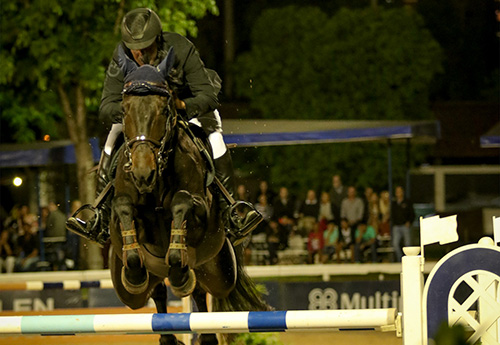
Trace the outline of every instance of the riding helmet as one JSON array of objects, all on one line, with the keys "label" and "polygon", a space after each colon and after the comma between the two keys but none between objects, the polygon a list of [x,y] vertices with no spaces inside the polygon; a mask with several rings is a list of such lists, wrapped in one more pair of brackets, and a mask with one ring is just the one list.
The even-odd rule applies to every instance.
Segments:
[{"label": "riding helmet", "polygon": [[122,39],[126,47],[133,50],[140,50],[149,47],[162,32],[161,21],[158,15],[150,9],[146,8],[137,8],[127,13],[124,17],[121,28]]}]

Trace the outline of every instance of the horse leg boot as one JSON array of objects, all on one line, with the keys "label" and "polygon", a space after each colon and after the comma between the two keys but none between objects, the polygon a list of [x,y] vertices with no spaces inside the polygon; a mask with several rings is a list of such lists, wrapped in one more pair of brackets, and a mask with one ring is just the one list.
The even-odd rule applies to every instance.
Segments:
[{"label": "horse leg boot", "polygon": [[231,198],[225,196],[223,190],[220,191],[219,202],[225,224],[232,238],[232,242],[236,245],[242,242],[257,226],[263,220],[262,216],[250,203],[239,201],[230,200],[234,194],[234,183],[232,158],[228,149],[222,156],[214,160],[216,176],[219,181],[229,194]]},{"label": "horse leg boot", "polygon": [[193,291],[196,285],[196,277],[194,271],[188,266],[187,247],[186,238],[187,232],[186,227],[187,217],[193,209],[194,202],[191,194],[186,191],[178,191],[174,196],[171,203],[173,219],[170,234],[170,243],[165,258],[165,262],[169,269],[169,273],[168,277],[171,285],[171,290],[177,297],[181,298],[190,295]]},{"label": "horse leg boot", "polygon": [[137,234],[133,220],[129,230],[124,230],[123,223],[120,223],[121,229],[121,234],[123,243],[122,252],[122,260],[123,264],[121,278],[123,285],[128,292],[132,294],[138,294],[143,293],[147,289],[149,281],[149,275],[144,265],[144,258],[140,246],[137,241]]}]

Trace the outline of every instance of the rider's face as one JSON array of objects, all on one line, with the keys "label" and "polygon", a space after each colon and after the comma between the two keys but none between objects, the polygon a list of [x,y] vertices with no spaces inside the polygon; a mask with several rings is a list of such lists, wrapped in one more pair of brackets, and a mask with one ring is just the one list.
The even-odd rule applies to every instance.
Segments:
[{"label": "rider's face", "polygon": [[141,66],[145,64],[153,64],[153,63],[157,56],[157,46],[155,41],[153,44],[146,48],[139,50],[131,50],[131,52],[133,56],[135,61]]}]

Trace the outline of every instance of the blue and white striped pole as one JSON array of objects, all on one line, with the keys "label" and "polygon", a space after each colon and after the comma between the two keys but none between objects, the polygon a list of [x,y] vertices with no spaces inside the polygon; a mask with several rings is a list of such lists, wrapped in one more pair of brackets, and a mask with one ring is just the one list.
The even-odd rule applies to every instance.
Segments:
[{"label": "blue and white striped pole", "polygon": [[394,326],[396,317],[396,309],[385,309],[294,311],[236,312],[184,313],[162,314],[119,314],[24,316],[0,317],[0,334],[28,334],[61,335],[88,333],[107,334],[111,333],[132,334],[202,333],[233,333],[256,332],[274,332],[297,331],[301,332],[316,331],[332,331],[348,329],[367,329],[378,330],[382,327]]}]

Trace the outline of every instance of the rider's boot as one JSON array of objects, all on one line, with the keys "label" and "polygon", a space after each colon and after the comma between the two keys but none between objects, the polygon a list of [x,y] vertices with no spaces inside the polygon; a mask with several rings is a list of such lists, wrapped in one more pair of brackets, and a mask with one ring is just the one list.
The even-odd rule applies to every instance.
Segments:
[{"label": "rider's boot", "polygon": [[[249,203],[241,201],[236,201],[231,204],[221,191],[219,200],[226,226],[227,227],[235,245],[241,243],[257,226],[263,219],[261,214]],[[231,196],[234,196],[234,183],[232,159],[228,149],[224,154],[224,155],[214,160],[215,172],[217,177],[223,186],[224,186]]]},{"label": "rider's boot", "polygon": [[[76,217],[76,214],[69,218],[66,223],[68,229],[102,246],[106,243],[109,237],[109,221],[111,213],[111,199],[108,194],[101,202],[97,204],[94,210],[95,216],[86,222]],[[97,172],[96,197],[99,197],[111,179],[110,176],[110,172],[112,157],[103,150],[101,156]]]}]

